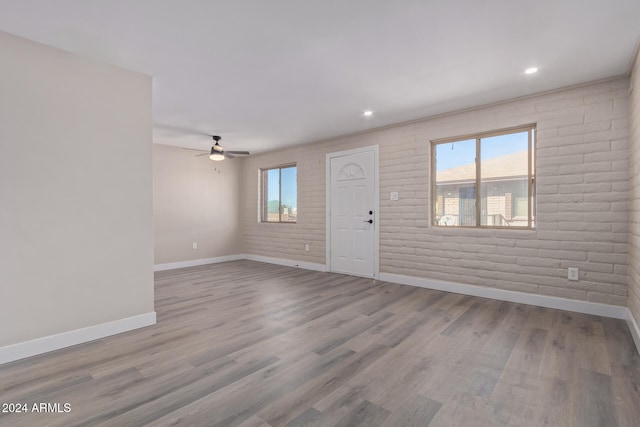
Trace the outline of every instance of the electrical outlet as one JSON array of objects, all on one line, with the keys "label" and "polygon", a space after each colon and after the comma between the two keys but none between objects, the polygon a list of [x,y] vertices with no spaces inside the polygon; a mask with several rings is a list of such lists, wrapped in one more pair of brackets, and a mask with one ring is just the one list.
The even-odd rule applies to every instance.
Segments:
[{"label": "electrical outlet", "polygon": [[192,245],[192,249],[195,250],[196,250],[198,246],[197,243],[198,242],[193,242]]},{"label": "electrical outlet", "polygon": [[397,201],[399,198],[398,192],[390,192],[390,200],[395,201]]},{"label": "electrical outlet", "polygon": [[574,281],[578,281],[579,279],[579,272],[578,268],[568,268],[568,280]]},{"label": "electrical outlet", "polygon": [[307,242],[307,244],[305,244],[305,251],[308,252],[310,251],[310,246]]}]

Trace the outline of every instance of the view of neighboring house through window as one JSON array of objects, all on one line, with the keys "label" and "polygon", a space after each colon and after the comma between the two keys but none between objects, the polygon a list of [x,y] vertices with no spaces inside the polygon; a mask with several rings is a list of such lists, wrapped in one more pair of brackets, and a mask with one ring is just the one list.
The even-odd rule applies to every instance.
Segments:
[{"label": "view of neighboring house through window", "polygon": [[297,218],[297,169],[296,165],[288,165],[261,170],[262,189],[261,194],[261,220],[264,222],[296,222]]},{"label": "view of neighboring house through window", "polygon": [[480,134],[460,138],[432,141],[432,188],[433,224],[437,226],[482,227],[510,227],[531,228],[535,227],[535,149],[535,126],[531,125],[526,127]]}]

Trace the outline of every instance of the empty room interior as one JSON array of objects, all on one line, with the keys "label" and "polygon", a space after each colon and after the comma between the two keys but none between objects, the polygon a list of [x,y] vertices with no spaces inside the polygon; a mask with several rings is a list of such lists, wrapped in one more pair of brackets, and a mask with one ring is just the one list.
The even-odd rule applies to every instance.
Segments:
[{"label": "empty room interior", "polygon": [[134,0],[127,2],[2,0],[0,14],[0,426],[580,426],[639,426],[640,418],[640,1],[489,1],[303,2]]}]

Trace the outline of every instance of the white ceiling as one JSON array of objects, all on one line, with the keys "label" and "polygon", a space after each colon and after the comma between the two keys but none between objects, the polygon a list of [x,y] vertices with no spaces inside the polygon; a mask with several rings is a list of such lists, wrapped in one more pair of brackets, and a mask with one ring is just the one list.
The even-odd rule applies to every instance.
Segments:
[{"label": "white ceiling", "polygon": [[[212,144],[205,134],[219,134],[226,149],[258,152],[327,138],[627,73],[640,33],[640,0],[441,0],[269,0],[127,0],[0,0],[0,30],[151,75],[153,79],[154,142],[206,149]],[[522,73],[529,65],[541,68],[535,76]],[[361,115],[366,108],[375,112],[369,119]]]}]

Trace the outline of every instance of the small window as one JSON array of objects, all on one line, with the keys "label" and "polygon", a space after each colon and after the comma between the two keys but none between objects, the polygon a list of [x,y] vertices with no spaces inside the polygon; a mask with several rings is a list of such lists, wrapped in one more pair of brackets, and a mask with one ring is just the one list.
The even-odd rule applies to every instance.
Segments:
[{"label": "small window", "polygon": [[432,217],[433,225],[453,227],[535,228],[535,169],[534,160],[535,126],[493,132],[446,140],[432,141]]},{"label": "small window", "polygon": [[271,222],[294,223],[297,221],[297,169],[296,165],[288,165],[284,166],[266,169],[261,169],[262,190],[261,203],[261,222]]}]

